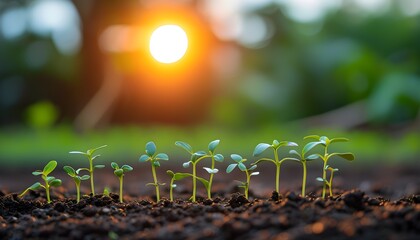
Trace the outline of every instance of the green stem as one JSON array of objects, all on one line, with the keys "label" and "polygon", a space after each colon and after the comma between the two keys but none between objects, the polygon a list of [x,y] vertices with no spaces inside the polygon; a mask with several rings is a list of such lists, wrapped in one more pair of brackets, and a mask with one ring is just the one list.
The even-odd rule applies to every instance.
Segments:
[{"label": "green stem", "polygon": [[331,170],[329,185],[329,190],[330,196],[334,195],[332,193],[332,186],[333,176],[334,172],[332,171]]},{"label": "green stem", "polygon": [[248,171],[248,170],[245,171],[246,175],[246,183],[247,183],[245,187],[245,193],[244,191],[246,199],[248,199],[248,194],[250,182],[250,175]]},{"label": "green stem", "polygon": [[193,168],[193,189],[192,202],[196,202],[196,163],[193,162],[192,164]]},{"label": "green stem", "polygon": [[172,178],[170,184],[170,201],[173,201],[173,190],[174,178]]},{"label": "green stem", "polygon": [[89,170],[90,176],[91,188],[92,194],[94,197],[95,193],[94,186],[93,169],[94,171],[93,166],[93,161],[90,157],[89,159],[90,166]]},{"label": "green stem", "polygon": [[[214,175],[213,172],[211,175],[210,173],[209,184],[207,191],[208,199],[211,199],[211,188]],[[211,169],[214,169],[215,165],[214,155],[213,157],[212,155],[212,160]]]},{"label": "green stem", "polygon": [[279,193],[280,193],[279,190],[280,174],[280,165],[277,149],[273,149],[274,153],[275,160],[276,166],[276,192]]},{"label": "green stem", "polygon": [[[328,159],[327,146],[325,146],[324,155],[323,159],[322,157],[324,163],[323,166],[323,173],[322,177],[325,181],[326,177],[326,168],[325,170],[327,163]],[[324,180],[322,194],[322,198],[325,198],[326,188],[326,184]]]},{"label": "green stem", "polygon": [[76,182],[76,186],[77,198],[77,203],[79,203],[80,199],[80,184],[77,184]]},{"label": "green stem", "polygon": [[50,195],[50,187],[48,182],[46,178],[48,176],[43,176],[43,178],[45,182],[45,189],[47,198],[47,202],[49,203],[51,202]]},{"label": "green stem", "polygon": [[120,192],[119,194],[120,196],[119,195],[120,203],[123,203],[123,176],[122,176],[119,178],[120,182]]},{"label": "green stem", "polygon": [[306,193],[305,191],[306,185],[306,176],[307,172],[306,165],[306,161],[304,161],[303,163],[302,161],[303,171],[302,187],[302,191],[301,196],[304,197],[305,197]]},{"label": "green stem", "polygon": [[160,197],[159,186],[157,179],[155,165],[154,167],[153,162],[151,162],[152,164],[152,173],[153,177],[156,190],[156,201],[158,202],[160,201]]}]

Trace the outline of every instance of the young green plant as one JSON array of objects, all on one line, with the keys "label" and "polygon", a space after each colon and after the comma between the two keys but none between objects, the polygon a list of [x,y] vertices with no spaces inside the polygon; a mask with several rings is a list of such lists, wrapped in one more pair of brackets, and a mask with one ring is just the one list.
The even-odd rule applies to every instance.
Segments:
[{"label": "young green plant", "polygon": [[146,144],[145,151],[146,154],[141,155],[139,159],[140,162],[144,162],[149,161],[151,164],[153,178],[154,182],[146,184],[147,185],[151,185],[155,186],[156,192],[156,201],[159,202],[160,200],[160,194],[159,187],[160,185],[164,185],[164,183],[159,183],[157,179],[156,171],[156,167],[160,167],[160,160],[166,161],[170,160],[167,154],[163,153],[157,153],[156,155],[156,147],[155,143],[151,141]]},{"label": "young green plant", "polygon": [[92,195],[95,195],[94,181],[93,172],[94,174],[94,169],[103,168],[106,166],[104,165],[93,165],[93,160],[94,160],[101,155],[94,155],[95,152],[100,149],[107,147],[107,145],[105,145],[92,149],[90,149],[85,152],[77,151],[72,151],[68,153],[75,154],[80,154],[86,156],[89,162],[89,168],[81,168],[81,170],[85,170],[89,172],[90,178]]},{"label": "young green plant", "polygon": [[57,187],[61,185],[62,181],[52,176],[47,176],[52,172],[53,172],[57,165],[56,161],[53,160],[49,162],[45,166],[41,172],[41,170],[37,170],[31,173],[36,176],[41,175],[42,179],[44,180],[45,184],[43,185],[39,182],[37,182],[32,185],[22,192],[18,197],[22,197],[30,190],[34,191],[43,188],[45,189],[47,198],[47,202],[49,203],[51,202],[50,195],[50,187]]},{"label": "young green plant", "polygon": [[176,146],[180,147],[185,150],[191,155],[190,160],[184,163],[183,164],[183,168],[188,168],[191,164],[192,166],[192,175],[193,185],[192,196],[191,198],[192,202],[196,202],[196,182],[197,178],[196,169],[197,164],[202,160],[207,157],[210,157],[210,155],[207,155],[206,152],[202,151],[194,152],[191,146],[187,143],[180,141],[176,141],[175,144]]},{"label": "young green plant", "polygon": [[328,180],[324,178],[318,177],[315,179],[320,182],[328,186],[329,190],[329,195],[332,196],[333,196],[332,189],[333,180],[334,172],[336,172],[340,169],[336,168],[333,168],[328,165],[326,167],[327,172],[328,171],[330,171],[330,179]]},{"label": "young green plant", "polygon": [[[193,175],[189,173],[174,173],[173,171],[169,170],[168,169],[167,174],[171,177],[170,188],[170,201],[173,201],[173,189],[177,186],[175,183],[175,181],[181,180],[187,177],[193,177]],[[206,179],[199,177],[196,176],[195,178],[201,182],[208,191],[209,188],[209,181],[206,180]]]},{"label": "young green plant", "polygon": [[[334,138],[330,139],[325,136],[311,135],[307,136],[303,139],[315,139],[316,141],[308,143],[307,146],[307,151],[311,150],[313,148],[318,145],[320,145],[324,147],[324,154],[317,154],[323,161],[322,179],[326,180],[326,173],[328,169],[327,167],[329,159],[334,156],[338,156],[349,161],[353,161],[355,159],[354,154],[350,152],[340,153],[328,153],[328,149],[331,143],[340,142],[346,142],[350,140],[346,138]],[[322,198],[325,198],[326,189],[327,185],[326,181],[322,181],[325,183],[323,185]]]},{"label": "young green plant", "polygon": [[266,158],[261,158],[257,160],[254,164],[256,164],[260,162],[265,161],[273,163],[276,167],[276,179],[275,177],[276,185],[276,192],[280,193],[279,192],[280,180],[280,171],[281,165],[284,161],[289,160],[295,160],[294,158],[290,158],[288,157],[280,159],[279,160],[279,156],[278,151],[280,147],[285,146],[298,146],[296,143],[292,142],[284,141],[280,142],[276,140],[274,140],[272,144],[264,143],[260,143],[255,147],[253,155],[254,157],[257,156],[261,155],[261,154],[270,147],[273,151],[274,155],[274,159]]},{"label": "young green plant", "polygon": [[76,200],[78,204],[80,200],[80,187],[81,181],[86,180],[87,180],[91,177],[89,175],[85,175],[81,176],[78,175],[81,170],[80,168],[76,170],[70,166],[64,166],[63,168],[66,173],[72,178],[76,186],[77,199]]},{"label": "young green plant", "polygon": [[114,170],[114,175],[118,177],[119,179],[120,186],[119,197],[120,202],[123,203],[123,180],[125,173],[133,170],[133,168],[132,167],[128,165],[124,165],[120,168],[117,163],[113,162],[112,161],[111,166]]},{"label": "young green plant", "polygon": [[203,169],[207,171],[210,175],[209,181],[209,186],[207,190],[207,193],[208,199],[211,199],[211,190],[214,174],[218,173],[219,170],[215,168],[215,162],[223,162],[224,160],[224,156],[221,154],[215,154],[215,150],[218,145],[219,145],[220,141],[221,140],[215,140],[211,142],[210,142],[208,146],[208,156],[212,157],[211,158],[211,168],[203,167]]},{"label": "young green plant", "polygon": [[316,154],[312,154],[308,156],[306,156],[306,155],[311,148],[312,144],[310,143],[309,143],[305,145],[302,150],[301,153],[299,153],[295,150],[290,150],[289,153],[293,155],[295,155],[299,158],[291,158],[291,160],[293,160],[297,161],[302,164],[303,172],[302,186],[301,195],[303,198],[306,194],[305,189],[306,189],[307,171],[307,162],[310,161],[311,161],[316,159],[320,157]]},{"label": "young green plant", "polygon": [[250,183],[250,180],[251,176],[254,176],[259,174],[259,172],[252,172],[258,167],[256,166],[258,165],[254,164],[250,167],[248,169],[244,163],[248,160],[241,158],[243,157],[237,154],[231,154],[231,159],[237,163],[229,164],[225,172],[229,173],[233,171],[237,166],[241,171],[245,172],[246,176],[246,182],[240,182],[240,183],[239,187],[244,188],[244,194],[247,199],[248,199],[248,195]]}]

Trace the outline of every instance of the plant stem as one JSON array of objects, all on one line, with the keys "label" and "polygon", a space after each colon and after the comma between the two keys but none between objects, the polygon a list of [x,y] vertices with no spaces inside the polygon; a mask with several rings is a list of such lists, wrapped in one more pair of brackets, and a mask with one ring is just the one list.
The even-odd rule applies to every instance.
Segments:
[{"label": "plant stem", "polygon": [[303,172],[302,187],[302,191],[301,196],[304,197],[305,197],[306,193],[305,191],[306,185],[306,176],[307,172],[306,165],[306,161],[304,161],[303,163],[302,161]]},{"label": "plant stem", "polygon": [[[207,191],[208,199],[211,199],[211,188],[214,175],[212,172],[210,175],[209,181],[209,185]],[[214,155],[213,157],[212,155],[212,160],[211,169],[214,169],[215,165]]]},{"label": "plant stem", "polygon": [[80,184],[77,184],[76,182],[76,186],[77,198],[77,203],[79,203],[80,199]]},{"label": "plant stem", "polygon": [[329,186],[329,190],[330,196],[334,195],[332,193],[332,186],[333,176],[334,172],[332,171],[331,170],[330,177]]},{"label": "plant stem", "polygon": [[170,201],[173,201],[173,190],[174,178],[172,178],[170,184]]},{"label": "plant stem", "polygon": [[193,189],[192,202],[196,202],[196,163],[193,162],[192,164],[193,168]]},{"label": "plant stem", "polygon": [[156,175],[155,165],[154,167],[153,162],[151,162],[152,164],[152,173],[153,177],[156,190],[156,198],[157,200],[155,201],[159,202],[160,200],[159,187]]},{"label": "plant stem", "polygon": [[93,170],[93,159],[92,161],[91,157],[89,157],[89,161],[90,167],[89,171],[90,175],[91,189],[93,197],[95,194],[94,185]]},{"label": "plant stem", "polygon": [[50,195],[50,188],[49,184],[47,180],[47,176],[42,175],[44,176],[42,178],[44,179],[45,183],[45,188],[47,200],[48,204],[49,203],[51,202]]},{"label": "plant stem", "polygon": [[248,194],[250,182],[250,175],[248,171],[248,170],[245,171],[246,175],[246,183],[245,190],[244,195],[245,193],[245,198],[248,199]]},{"label": "plant stem", "polygon": [[[324,155],[324,157],[322,158],[324,162],[323,167],[323,173],[322,178],[325,180],[326,178],[326,168],[325,170],[327,163],[328,159],[327,146],[325,146]],[[325,198],[326,189],[326,185],[325,181],[323,183],[322,198]]]},{"label": "plant stem", "polygon": [[273,149],[274,153],[275,160],[276,166],[276,192],[279,193],[279,189],[280,173],[280,165],[277,149]]},{"label": "plant stem", "polygon": [[123,203],[123,176],[122,176],[119,178],[120,182],[120,195],[119,193],[120,197],[119,195],[120,203]]}]

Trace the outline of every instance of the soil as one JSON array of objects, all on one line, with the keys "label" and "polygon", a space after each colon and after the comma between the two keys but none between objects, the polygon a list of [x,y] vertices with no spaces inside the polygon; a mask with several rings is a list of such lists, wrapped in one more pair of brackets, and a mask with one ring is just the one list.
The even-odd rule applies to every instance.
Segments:
[{"label": "soil", "polygon": [[[190,186],[187,181],[178,183],[174,202],[164,199],[158,203],[152,202],[153,194],[152,189],[147,190],[145,195],[132,193],[138,188],[127,183],[128,194],[124,196],[125,203],[118,203],[119,196],[112,193],[108,196],[102,195],[85,195],[78,204],[74,198],[74,188],[70,183],[52,191],[53,200],[51,204],[46,203],[44,192],[31,192],[21,199],[12,191],[0,191],[0,239],[229,239],[414,239],[420,239],[420,200],[418,166],[412,166],[401,168],[381,168],[374,172],[367,172],[362,169],[352,173],[342,173],[341,177],[337,177],[337,186],[334,190],[334,196],[321,200],[319,185],[308,183],[308,196],[300,197],[298,186],[292,191],[271,192],[271,178],[265,177],[252,179],[249,201],[244,197],[236,186],[221,179],[214,184],[213,200],[205,199],[204,191],[199,191],[198,203],[189,203]],[[344,177],[353,176],[353,190],[346,190]],[[113,179],[112,175],[102,174],[97,179]],[[162,188],[162,196],[168,196],[167,188]],[[280,186],[285,189],[295,185],[289,183]],[[285,173],[284,183],[290,173]],[[32,183],[25,180],[23,184],[28,185]],[[237,179],[241,179],[243,175],[236,175]],[[299,179],[294,175],[297,186]],[[86,185],[81,191],[88,191]],[[374,178],[379,175],[383,178]]]}]

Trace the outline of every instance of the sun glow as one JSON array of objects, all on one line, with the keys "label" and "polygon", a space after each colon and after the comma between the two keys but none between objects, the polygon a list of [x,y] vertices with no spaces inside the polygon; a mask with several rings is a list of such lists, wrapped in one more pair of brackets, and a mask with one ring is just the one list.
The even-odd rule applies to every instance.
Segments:
[{"label": "sun glow", "polygon": [[168,64],[169,63],[173,63],[179,61],[185,54],[187,50],[188,46],[188,38],[186,32],[182,28],[177,25],[164,25],[157,28],[152,34],[150,40],[149,47],[151,55],[159,62]]}]

